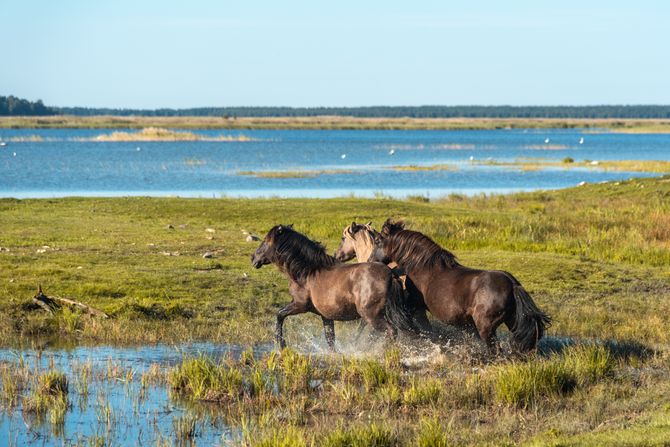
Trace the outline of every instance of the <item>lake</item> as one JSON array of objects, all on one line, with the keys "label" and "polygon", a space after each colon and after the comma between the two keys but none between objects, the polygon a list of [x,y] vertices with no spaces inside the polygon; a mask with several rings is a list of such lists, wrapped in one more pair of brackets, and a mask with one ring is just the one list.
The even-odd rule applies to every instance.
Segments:
[{"label": "lake", "polygon": [[[252,141],[100,142],[96,137],[119,130],[103,129],[0,129],[0,138],[7,144],[0,148],[0,197],[30,198],[74,196],[139,196],[226,197],[333,197],[351,195],[363,197],[423,195],[433,198],[449,194],[503,193],[574,186],[582,182],[613,181],[652,174],[555,167],[539,170],[481,165],[477,163],[513,161],[520,159],[555,161],[570,157],[576,160],[670,160],[670,134],[637,134],[593,133],[577,130],[410,131],[390,130],[199,130],[191,131],[208,139],[224,134],[236,138],[243,135]],[[449,169],[403,170],[397,167],[441,165],[449,164]]]}]

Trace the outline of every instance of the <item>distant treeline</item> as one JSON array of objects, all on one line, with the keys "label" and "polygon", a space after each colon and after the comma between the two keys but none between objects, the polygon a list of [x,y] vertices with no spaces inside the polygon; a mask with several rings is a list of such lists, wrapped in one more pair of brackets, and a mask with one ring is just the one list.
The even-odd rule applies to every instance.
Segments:
[{"label": "distant treeline", "polygon": [[356,107],[210,107],[183,109],[158,109],[154,110],[64,107],[55,109],[62,114],[85,116],[95,115],[146,116],[209,116],[234,117],[304,117],[329,115],[368,118],[399,118],[403,117],[422,118],[594,118],[670,118],[670,106],[658,105],[603,105],[601,106],[380,106]]},{"label": "distant treeline", "polygon": [[55,109],[44,105],[41,100],[33,102],[19,98],[9,95],[11,96],[0,96],[0,116],[25,116],[48,115],[54,115],[59,113]]},{"label": "distant treeline", "polygon": [[670,105],[609,105],[587,106],[380,106],[358,107],[206,107],[183,109],[125,109],[74,107],[47,107],[39,100],[34,102],[11,96],[0,96],[0,116],[15,115],[51,115],[60,114],[80,116],[109,115],[123,116],[176,117],[184,116],[253,117],[305,117],[326,115],[368,118],[400,118],[404,117],[421,118],[601,118],[654,118],[658,119],[670,118]]}]

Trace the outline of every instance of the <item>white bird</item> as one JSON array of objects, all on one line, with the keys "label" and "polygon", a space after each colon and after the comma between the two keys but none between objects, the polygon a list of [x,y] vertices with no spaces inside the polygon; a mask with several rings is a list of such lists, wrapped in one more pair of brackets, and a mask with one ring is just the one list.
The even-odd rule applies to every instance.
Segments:
[{"label": "white bird", "polygon": [[393,150],[392,148],[389,152],[389,155],[393,155],[395,152],[394,148]]},{"label": "white bird", "polygon": [[17,153],[15,152],[13,152],[13,156],[16,157]]},{"label": "white bird", "polygon": [[470,161],[474,161],[474,156],[470,156],[469,159]]},{"label": "white bird", "polygon": [[138,151],[141,151],[141,149],[142,148],[138,147],[137,146],[136,151],[140,152]]},{"label": "white bird", "polygon": [[346,154],[342,154],[341,157],[341,159],[345,159],[346,158]]},{"label": "white bird", "polygon": [[0,147],[4,147],[6,146],[6,142],[0,142]]},{"label": "white bird", "polygon": [[579,144],[583,144],[584,143],[584,139],[582,136],[579,141]]},{"label": "white bird", "polygon": [[549,137],[548,139],[547,137],[544,142],[547,143],[551,142],[550,141]]}]

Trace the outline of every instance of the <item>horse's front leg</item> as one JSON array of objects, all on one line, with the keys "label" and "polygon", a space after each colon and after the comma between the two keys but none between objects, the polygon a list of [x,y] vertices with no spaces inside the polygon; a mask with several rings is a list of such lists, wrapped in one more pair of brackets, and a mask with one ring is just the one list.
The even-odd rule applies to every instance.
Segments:
[{"label": "horse's front leg", "polygon": [[304,305],[299,304],[293,301],[278,311],[277,316],[276,322],[275,339],[280,348],[281,349],[285,348],[286,344],[283,335],[283,324],[284,320],[287,316],[292,315],[298,314],[306,312]]},{"label": "horse's front leg", "polygon": [[322,316],[322,320],[324,328],[324,334],[328,345],[331,351],[335,352],[335,340],[334,321],[326,318]]}]

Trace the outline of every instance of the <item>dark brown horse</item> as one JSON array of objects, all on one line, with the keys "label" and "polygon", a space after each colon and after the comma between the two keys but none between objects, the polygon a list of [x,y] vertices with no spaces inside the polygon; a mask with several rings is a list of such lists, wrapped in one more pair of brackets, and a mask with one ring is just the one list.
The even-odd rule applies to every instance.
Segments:
[{"label": "dark brown horse", "polygon": [[395,338],[398,329],[416,332],[409,313],[402,305],[402,288],[393,278],[392,272],[386,265],[379,263],[342,264],[333,257],[326,254],[324,247],[320,244],[293,230],[291,226],[277,225],[270,230],[252,257],[252,263],[255,269],[271,263],[276,265],[289,279],[289,292],[294,299],[277,313],[276,340],[281,348],[285,347],[283,332],[283,321],[288,316],[307,312],[311,312],[321,316],[323,322],[325,337],[330,348],[334,349],[335,336],[333,320],[344,321],[362,318],[376,330],[386,332],[388,337]]},{"label": "dark brown horse", "polygon": [[492,349],[497,349],[496,329],[503,323],[510,329],[512,346],[519,352],[533,351],[551,321],[550,317],[538,309],[531,297],[516,279],[509,273],[502,271],[488,271],[469,268],[458,263],[454,255],[441,247],[428,237],[416,231],[405,230],[403,222],[393,223],[389,218],[383,226],[381,235],[377,237],[370,259],[386,263],[395,262],[404,270],[420,292],[427,307],[434,317],[446,323],[462,326],[474,326],[482,340]]}]

